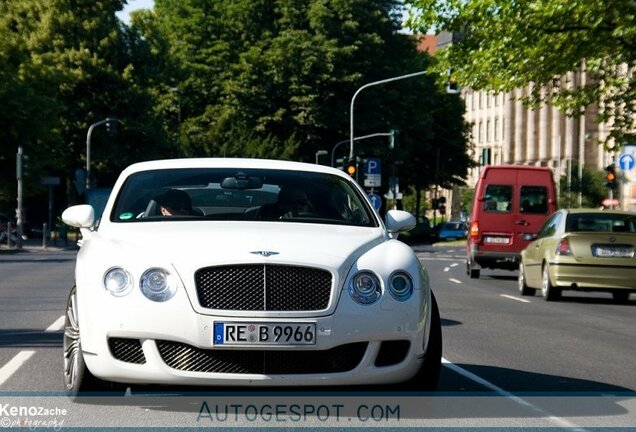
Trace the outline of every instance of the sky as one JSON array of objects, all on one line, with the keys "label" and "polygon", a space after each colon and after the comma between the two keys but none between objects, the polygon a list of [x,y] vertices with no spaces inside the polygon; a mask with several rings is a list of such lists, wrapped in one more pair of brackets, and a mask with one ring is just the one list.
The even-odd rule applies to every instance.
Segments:
[{"label": "sky", "polygon": [[154,0],[128,0],[127,4],[122,11],[116,14],[121,20],[128,24],[131,22],[129,16],[130,12],[135,10],[142,9],[152,9],[154,5]]}]

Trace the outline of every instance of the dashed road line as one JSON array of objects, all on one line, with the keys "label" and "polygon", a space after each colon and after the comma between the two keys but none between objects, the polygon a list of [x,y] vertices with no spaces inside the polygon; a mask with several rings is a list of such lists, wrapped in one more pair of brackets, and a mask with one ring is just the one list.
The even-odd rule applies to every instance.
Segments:
[{"label": "dashed road line", "polygon": [[64,327],[65,320],[65,316],[63,315],[62,315],[53,323],[46,329],[45,328],[45,332],[52,332],[62,330]]},{"label": "dashed road line", "polygon": [[462,282],[460,280],[452,278],[449,278],[449,282],[450,281],[457,284],[462,284]]},{"label": "dashed road line", "polygon": [[[37,352],[33,350],[24,350],[19,352],[0,369],[0,387],[12,376]],[[52,332],[62,330],[64,325],[65,316],[63,315],[45,329],[45,332]]]},{"label": "dashed road line", "polygon": [[24,350],[26,351],[21,351],[17,354],[7,363],[0,369],[0,387],[25,363],[29,360],[29,358],[35,354],[35,351],[31,350]]},{"label": "dashed road line", "polygon": [[504,294],[500,294],[500,296],[509,299],[514,300],[520,302],[527,303],[531,303],[531,301],[529,300],[513,296]]}]

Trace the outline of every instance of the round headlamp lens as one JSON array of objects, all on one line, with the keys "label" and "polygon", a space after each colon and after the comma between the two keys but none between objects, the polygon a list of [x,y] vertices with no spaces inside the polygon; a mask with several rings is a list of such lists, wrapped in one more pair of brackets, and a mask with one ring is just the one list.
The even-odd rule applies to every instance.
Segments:
[{"label": "round headlamp lens", "polygon": [[392,275],[390,279],[389,290],[391,294],[396,300],[400,301],[404,301],[410,298],[413,292],[413,283],[409,275],[400,272]]},{"label": "round headlamp lens", "polygon": [[114,267],[107,271],[104,276],[103,283],[106,290],[112,295],[116,297],[126,296],[132,290],[132,277],[127,271],[119,267]]},{"label": "round headlamp lens", "polygon": [[142,292],[148,299],[159,302],[166,301],[173,297],[176,292],[176,279],[171,273],[164,269],[160,268],[152,268],[143,273],[140,280],[140,287]]},{"label": "round headlamp lens", "polygon": [[360,272],[352,278],[349,288],[349,292],[354,301],[361,304],[371,304],[377,301],[381,295],[381,285],[379,280],[373,273],[367,272]]}]

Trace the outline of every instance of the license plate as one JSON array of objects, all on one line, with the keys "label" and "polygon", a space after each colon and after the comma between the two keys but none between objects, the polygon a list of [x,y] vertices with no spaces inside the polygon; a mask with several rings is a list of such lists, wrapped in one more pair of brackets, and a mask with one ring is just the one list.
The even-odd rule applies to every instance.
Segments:
[{"label": "license plate", "polygon": [[316,341],[315,323],[266,323],[222,322],[214,322],[213,345],[314,345]]},{"label": "license plate", "polygon": [[632,258],[634,255],[634,247],[601,246],[593,246],[592,249],[593,256],[597,257],[618,258]]},{"label": "license plate", "polygon": [[491,236],[487,236],[483,239],[485,243],[498,244],[508,244],[509,242],[509,238],[507,237]]}]

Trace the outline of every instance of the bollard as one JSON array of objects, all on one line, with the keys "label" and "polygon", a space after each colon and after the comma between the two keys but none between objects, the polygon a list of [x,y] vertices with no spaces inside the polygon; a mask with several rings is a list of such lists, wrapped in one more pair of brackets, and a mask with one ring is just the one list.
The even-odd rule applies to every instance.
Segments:
[{"label": "bollard", "polygon": [[12,226],[11,222],[8,222],[7,225],[7,244],[8,248],[11,248],[11,232]]},{"label": "bollard", "polygon": [[47,248],[47,233],[48,227],[47,223],[43,223],[43,227],[42,231],[43,235],[42,244],[42,248],[45,249]]}]

